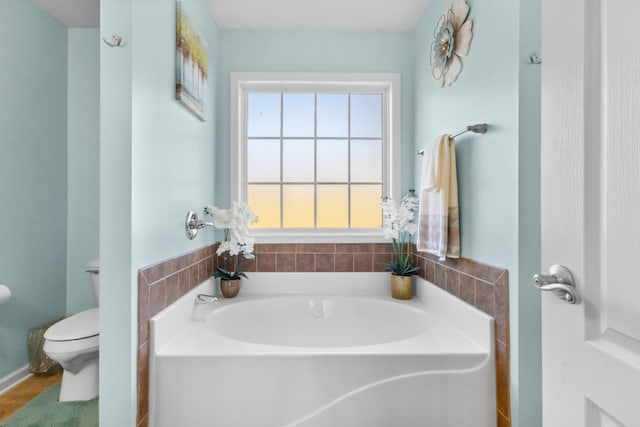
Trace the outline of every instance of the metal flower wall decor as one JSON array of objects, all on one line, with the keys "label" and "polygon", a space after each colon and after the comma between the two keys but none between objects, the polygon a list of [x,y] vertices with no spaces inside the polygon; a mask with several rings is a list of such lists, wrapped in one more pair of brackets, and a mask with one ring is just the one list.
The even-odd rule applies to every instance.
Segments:
[{"label": "metal flower wall decor", "polygon": [[434,36],[434,40],[431,46],[431,58],[432,74],[435,80],[439,82],[441,87],[445,85],[451,85],[456,79],[462,69],[462,62],[461,58],[468,54],[472,37],[472,21],[467,19],[469,12],[469,7],[465,0],[454,0],[452,6],[441,17],[435,29]]}]

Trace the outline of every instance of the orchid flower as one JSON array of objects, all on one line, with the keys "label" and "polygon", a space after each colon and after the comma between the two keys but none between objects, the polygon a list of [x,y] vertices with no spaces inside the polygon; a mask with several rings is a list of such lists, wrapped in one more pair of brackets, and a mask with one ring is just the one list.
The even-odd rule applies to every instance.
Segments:
[{"label": "orchid flower", "polygon": [[229,271],[225,268],[218,268],[214,276],[219,277],[225,280],[232,280],[242,277],[246,277],[243,272],[238,269],[238,255],[242,253],[245,259],[254,259],[254,244],[255,240],[249,236],[249,226],[254,224],[258,221],[257,217],[247,204],[234,202],[231,208],[227,209],[222,209],[213,205],[209,205],[204,208],[205,214],[213,216],[213,224],[215,228],[222,229],[224,238],[217,248],[216,253],[219,256],[227,252],[231,256],[235,257],[235,267],[233,271]]},{"label": "orchid flower", "polygon": [[392,239],[393,255],[392,262],[385,265],[385,269],[391,270],[394,275],[407,276],[414,274],[419,268],[413,266],[413,260],[411,254],[411,237],[418,229],[417,225],[413,223],[414,218],[414,214],[418,207],[418,200],[414,194],[414,190],[410,190],[409,194],[401,200],[400,205],[396,205],[391,198],[384,198],[381,203],[381,207],[383,212],[383,225],[384,237],[387,239]]}]

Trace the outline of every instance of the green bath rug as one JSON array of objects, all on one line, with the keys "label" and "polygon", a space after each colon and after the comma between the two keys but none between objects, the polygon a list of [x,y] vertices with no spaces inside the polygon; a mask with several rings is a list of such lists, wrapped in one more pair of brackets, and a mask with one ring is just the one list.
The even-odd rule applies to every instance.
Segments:
[{"label": "green bath rug", "polygon": [[1,426],[4,427],[98,427],[98,397],[88,401],[70,402],[58,402],[58,398],[60,389],[60,384],[56,384],[48,388],[6,420]]}]

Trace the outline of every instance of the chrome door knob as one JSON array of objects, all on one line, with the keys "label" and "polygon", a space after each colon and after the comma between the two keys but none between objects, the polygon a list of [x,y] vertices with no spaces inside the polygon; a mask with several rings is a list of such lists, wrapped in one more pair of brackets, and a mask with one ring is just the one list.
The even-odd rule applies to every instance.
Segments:
[{"label": "chrome door knob", "polygon": [[554,265],[550,267],[548,275],[536,274],[533,277],[533,285],[537,288],[543,291],[551,291],[559,298],[564,300],[570,304],[578,304],[580,301],[580,296],[576,288],[573,276],[567,267],[560,265]]}]

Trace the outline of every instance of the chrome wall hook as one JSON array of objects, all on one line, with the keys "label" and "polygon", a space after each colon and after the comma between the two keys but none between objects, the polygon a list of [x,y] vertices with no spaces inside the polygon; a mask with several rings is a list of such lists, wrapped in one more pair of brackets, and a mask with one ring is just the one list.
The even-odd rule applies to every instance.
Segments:
[{"label": "chrome wall hook", "polygon": [[110,41],[104,37],[103,36],[103,41],[108,45],[112,47],[123,47],[127,45],[127,44],[120,35],[116,34],[112,34]]},{"label": "chrome wall hook", "polygon": [[194,238],[197,234],[199,229],[204,228],[208,226],[213,227],[213,223],[204,221],[199,219],[197,213],[193,210],[188,210],[185,221],[185,231],[187,236],[190,240]]},{"label": "chrome wall hook", "polygon": [[533,51],[530,55],[527,61],[528,64],[532,64],[537,65],[541,64],[541,58],[539,53],[535,51]]}]

